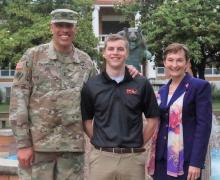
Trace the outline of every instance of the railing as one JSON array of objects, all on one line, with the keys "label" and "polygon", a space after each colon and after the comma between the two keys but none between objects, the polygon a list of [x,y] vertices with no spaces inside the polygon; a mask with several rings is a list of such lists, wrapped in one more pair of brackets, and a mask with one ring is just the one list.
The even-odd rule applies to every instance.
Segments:
[{"label": "railing", "polygon": [[14,76],[15,72],[15,70],[0,70],[0,77],[3,78],[10,78]]},{"label": "railing", "polygon": [[[220,69],[214,68],[216,67],[213,67],[209,68],[205,68],[205,76],[209,76],[207,77],[213,76],[220,77]],[[165,68],[163,67],[156,67],[156,71],[157,75],[165,75]]]},{"label": "railing", "polygon": [[157,75],[165,75],[165,68],[163,67],[156,67],[156,71]]},{"label": "railing", "polygon": [[205,75],[208,76],[220,76],[220,69],[218,69],[214,67],[210,68],[206,68],[205,71]]},{"label": "railing", "polygon": [[[211,67],[213,68],[205,68],[205,75],[208,76],[220,76],[220,69],[214,68],[216,67]],[[0,77],[13,77],[15,73],[15,70],[0,70]],[[102,46],[103,48],[104,42],[105,40],[108,35],[106,34],[102,34],[104,35],[100,35],[99,38],[99,46]],[[165,68],[163,67],[156,67],[156,71],[157,75],[165,75]]]}]

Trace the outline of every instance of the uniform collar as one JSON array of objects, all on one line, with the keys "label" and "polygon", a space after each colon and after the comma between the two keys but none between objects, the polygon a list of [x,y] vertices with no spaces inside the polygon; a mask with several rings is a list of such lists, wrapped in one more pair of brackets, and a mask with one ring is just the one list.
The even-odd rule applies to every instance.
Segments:
[{"label": "uniform collar", "polygon": [[[81,62],[79,56],[78,58],[78,53],[76,52],[78,52],[77,48],[73,47],[75,46],[73,45],[72,44],[73,50],[70,56],[68,56],[70,57],[66,59],[65,62],[62,63],[68,63],[66,64],[74,62],[76,63],[80,63]],[[49,44],[48,55],[49,59],[54,60],[58,60],[57,53],[54,47],[53,42],[52,40]]]},{"label": "uniform collar", "polygon": [[[127,67],[125,67],[125,74],[124,78],[119,84],[123,82],[131,81],[133,79],[129,72]],[[110,82],[114,81],[114,82],[116,81],[112,80],[106,72],[105,70],[103,71],[102,72],[102,76],[105,78],[103,78],[105,82]]]}]

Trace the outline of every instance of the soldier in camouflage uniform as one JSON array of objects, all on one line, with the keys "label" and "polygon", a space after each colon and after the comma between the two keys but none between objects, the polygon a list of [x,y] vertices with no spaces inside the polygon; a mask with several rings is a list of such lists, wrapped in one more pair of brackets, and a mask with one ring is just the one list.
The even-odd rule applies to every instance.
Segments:
[{"label": "soldier in camouflage uniform", "polygon": [[17,155],[19,163],[19,175],[20,179],[47,180],[83,180],[84,150],[84,137],[81,123],[80,104],[80,92],[84,83],[91,75],[95,73],[95,68],[90,58],[87,54],[73,46],[72,42],[75,36],[76,16],[76,12],[66,9],[58,9],[51,12],[52,18],[50,27],[53,37],[50,43],[41,45],[28,49],[16,66],[16,72],[12,88],[10,108],[10,120],[13,131],[16,138],[18,151]]}]

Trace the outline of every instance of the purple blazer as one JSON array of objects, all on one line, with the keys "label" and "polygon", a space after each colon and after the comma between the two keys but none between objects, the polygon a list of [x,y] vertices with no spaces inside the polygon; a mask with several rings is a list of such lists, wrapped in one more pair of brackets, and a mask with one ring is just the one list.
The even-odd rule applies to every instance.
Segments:
[{"label": "purple blazer", "polygon": [[168,105],[167,104],[167,99],[169,90],[169,86],[171,82],[171,80],[159,90],[159,94],[161,99],[161,104],[159,104],[160,110],[160,116],[161,120],[156,145],[156,160],[166,160],[167,156],[167,146],[169,109],[170,105],[185,91],[186,91],[183,102],[182,120],[183,126],[184,155],[184,161],[188,164],[196,167],[203,168],[211,131],[212,121],[212,106],[211,87],[208,81],[203,80],[194,78],[187,73],[177,88],[172,97]]}]

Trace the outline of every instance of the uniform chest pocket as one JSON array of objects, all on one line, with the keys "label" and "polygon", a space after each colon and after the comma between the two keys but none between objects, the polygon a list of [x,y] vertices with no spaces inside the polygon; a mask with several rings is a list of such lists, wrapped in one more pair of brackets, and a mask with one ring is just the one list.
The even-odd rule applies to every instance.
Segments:
[{"label": "uniform chest pocket", "polygon": [[59,91],[57,97],[57,102],[56,106],[60,115],[61,119],[63,125],[68,125],[74,123],[75,121],[79,121],[81,120],[80,107],[80,93],[81,89],[80,87],[77,87],[69,89]]},{"label": "uniform chest pocket", "polygon": [[56,66],[54,63],[50,62],[41,62],[40,64],[39,62],[33,70],[32,75],[32,81],[36,90],[44,92],[50,91],[51,89],[56,90],[56,89],[60,89],[61,83],[60,79],[60,75],[59,70],[58,72]]},{"label": "uniform chest pocket", "polygon": [[62,77],[62,86],[66,88],[70,88],[81,87],[83,86],[83,83],[87,81],[89,77],[89,73],[88,70],[80,68],[81,66],[76,65],[72,64],[71,64],[66,67],[61,69]]}]

